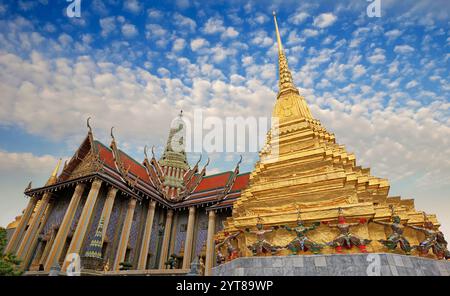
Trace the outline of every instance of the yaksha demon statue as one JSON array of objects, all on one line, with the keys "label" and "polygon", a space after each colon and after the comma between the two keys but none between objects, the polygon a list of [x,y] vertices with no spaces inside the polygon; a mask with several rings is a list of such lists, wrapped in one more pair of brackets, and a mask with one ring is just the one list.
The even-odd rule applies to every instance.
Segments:
[{"label": "yaksha demon statue", "polygon": [[421,242],[418,246],[413,247],[418,250],[421,255],[424,256],[428,254],[430,249],[431,249],[433,253],[439,258],[437,259],[449,258],[449,253],[447,249],[447,244],[441,231],[436,230],[432,222],[430,221],[426,221],[423,227],[409,225],[407,226],[411,228],[420,231],[425,234],[425,240]]},{"label": "yaksha demon statue", "polygon": [[297,236],[284,248],[288,248],[292,253],[292,255],[296,255],[300,251],[304,252],[310,250],[315,254],[319,253],[323,246],[323,245],[317,243],[309,239],[306,235],[306,233],[315,229],[320,225],[320,222],[316,222],[312,224],[313,225],[308,227],[304,225],[304,222],[300,218],[300,211],[298,208],[297,213],[297,227],[291,228],[285,225],[280,226],[288,231],[294,231]]},{"label": "yaksha demon statue", "polygon": [[392,223],[385,222],[379,221],[373,221],[374,223],[386,226],[390,226],[392,230],[392,234],[385,240],[377,240],[382,244],[390,250],[395,250],[399,244],[400,248],[409,256],[412,249],[408,240],[404,237],[403,233],[404,231],[404,227],[401,223],[400,217],[395,215],[392,219]]},{"label": "yaksha demon statue", "polygon": [[447,247],[448,244],[446,240],[445,239],[444,234],[440,231],[438,231],[437,236],[437,243],[439,247],[442,251],[443,253],[443,257],[447,260],[449,260],[450,258],[450,252]]},{"label": "yaksha demon statue", "polygon": [[256,225],[257,230],[253,231],[247,228],[245,231],[256,235],[256,242],[249,246],[248,245],[248,249],[252,251],[253,256],[261,255],[269,252],[273,255],[275,255],[277,251],[282,248],[274,246],[265,239],[265,234],[268,233],[272,232],[278,228],[277,226],[273,227],[270,228],[272,229],[263,230],[263,225],[260,221],[262,220],[258,217],[258,222]]},{"label": "yaksha demon statue", "polygon": [[[239,231],[234,234],[230,235],[227,233],[225,233],[226,237],[224,240],[216,245],[217,259],[218,264],[224,263],[225,259],[225,258],[221,252],[220,249],[224,244],[226,247],[228,257],[226,259],[230,261],[239,257],[238,249],[233,246],[232,244],[232,240],[235,240],[238,235],[242,233]],[[224,258],[219,258],[219,256],[223,257]],[[218,263],[220,259],[221,263]]]},{"label": "yaksha demon statue", "polygon": [[367,253],[366,246],[368,244],[372,241],[367,239],[362,239],[355,235],[350,232],[350,228],[365,223],[365,219],[360,219],[359,223],[347,223],[342,213],[342,209],[339,209],[338,224],[330,224],[326,223],[330,227],[338,229],[340,233],[335,239],[327,244],[328,245],[336,248],[336,252],[341,253],[342,251],[342,247],[345,247],[349,249],[356,245],[362,253]]}]

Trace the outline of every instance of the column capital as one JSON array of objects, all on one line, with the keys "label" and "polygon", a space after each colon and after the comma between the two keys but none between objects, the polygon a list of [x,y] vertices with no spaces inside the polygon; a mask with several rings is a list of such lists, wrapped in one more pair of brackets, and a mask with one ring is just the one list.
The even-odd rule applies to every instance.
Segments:
[{"label": "column capital", "polygon": [[174,213],[172,209],[168,209],[167,214],[168,218],[169,216],[172,217]]},{"label": "column capital", "polygon": [[119,189],[113,186],[110,186],[108,190],[108,195],[115,195],[117,192],[118,190]]},{"label": "column capital", "polygon": [[128,207],[130,208],[134,208],[136,206],[137,200],[135,198],[131,198],[128,203]]},{"label": "column capital", "polygon": [[191,206],[189,209],[189,213],[190,215],[195,213],[196,209],[195,206]]},{"label": "column capital", "polygon": [[210,218],[215,217],[215,212],[216,211],[212,210],[208,212],[208,215]]},{"label": "column capital", "polygon": [[97,179],[93,179],[95,180],[93,181],[91,186],[94,187],[100,187],[102,183],[102,180],[95,178]]}]

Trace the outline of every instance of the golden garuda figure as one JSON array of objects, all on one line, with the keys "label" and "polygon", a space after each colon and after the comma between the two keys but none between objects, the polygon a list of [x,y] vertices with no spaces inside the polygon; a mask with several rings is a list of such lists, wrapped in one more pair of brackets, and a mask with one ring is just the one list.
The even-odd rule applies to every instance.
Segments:
[{"label": "golden garuda figure", "polygon": [[279,228],[276,226],[270,228],[265,230],[263,224],[261,223],[261,219],[258,215],[258,221],[256,225],[257,229],[253,231],[248,228],[245,229],[245,231],[256,235],[256,240],[252,245],[248,246],[248,249],[252,251],[253,256],[262,255],[263,255],[270,252],[274,256],[278,250],[279,251],[281,248],[273,245],[266,240],[265,238],[265,234],[270,233]]},{"label": "golden garuda figure", "polygon": [[339,210],[338,223],[336,224],[331,224],[325,223],[330,227],[338,229],[340,234],[332,241],[326,244],[335,248],[337,253],[342,253],[342,247],[346,247],[346,248],[350,249],[354,246],[357,246],[362,253],[367,253],[366,246],[368,244],[372,241],[368,239],[362,239],[355,235],[350,232],[350,228],[362,224],[366,223],[366,219],[362,219],[357,223],[347,223],[342,211],[341,207]]}]

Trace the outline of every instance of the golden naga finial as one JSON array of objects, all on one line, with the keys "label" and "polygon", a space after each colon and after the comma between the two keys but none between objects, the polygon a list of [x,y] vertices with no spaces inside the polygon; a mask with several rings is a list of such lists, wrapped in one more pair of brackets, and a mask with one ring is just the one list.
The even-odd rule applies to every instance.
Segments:
[{"label": "golden naga finial", "polygon": [[243,158],[241,154],[240,157],[240,158],[237,164],[238,167],[242,162]]},{"label": "golden naga finial", "polygon": [[115,141],[115,138],[113,132],[114,127],[115,126],[111,127],[110,134],[113,141]]},{"label": "golden naga finial", "polygon": [[201,153],[200,156],[198,160],[194,166],[195,167],[197,167],[199,164],[202,158],[202,157]]},{"label": "golden naga finial", "polygon": [[26,192],[30,190],[31,190],[32,186],[32,181],[30,181],[24,191]]},{"label": "golden naga finial", "polygon": [[154,152],[155,146],[153,145],[151,150],[152,154],[152,158],[155,158],[155,150]]},{"label": "golden naga finial", "polygon": [[148,159],[147,150],[148,149],[147,145],[145,145],[144,150],[145,159]]},{"label": "golden naga finial", "polygon": [[92,129],[90,125],[90,121],[91,117],[88,117],[87,120],[87,126],[90,134],[91,132],[92,134]]},{"label": "golden naga finial", "polygon": [[58,161],[58,162],[51,175],[46,184],[46,186],[55,184],[57,180],[57,175],[59,171],[62,160],[61,157]]}]

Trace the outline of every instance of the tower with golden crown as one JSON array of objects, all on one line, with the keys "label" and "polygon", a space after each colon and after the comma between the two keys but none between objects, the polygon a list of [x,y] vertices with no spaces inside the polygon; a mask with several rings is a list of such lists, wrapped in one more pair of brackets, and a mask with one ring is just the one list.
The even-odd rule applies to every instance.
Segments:
[{"label": "tower with golden crown", "polygon": [[[307,234],[309,238],[320,243],[331,242],[338,234],[338,230],[326,226],[329,221],[337,221],[340,213],[349,221],[383,221],[390,222],[393,215],[400,217],[403,224],[422,226],[426,220],[439,227],[435,215],[428,215],[415,209],[413,200],[396,197],[389,197],[389,181],[372,176],[369,169],[358,166],[354,155],[346,151],[345,147],[337,143],[334,135],[326,130],[319,121],[313,117],[305,99],[299,92],[293,81],[281,40],[276,17],[274,12],[274,19],[278,46],[279,64],[279,89],[273,111],[273,124],[267,135],[266,144],[260,152],[260,158],[250,176],[249,185],[234,203],[232,216],[226,220],[224,230],[215,237],[220,240],[230,233],[243,232],[237,238],[236,246],[244,258],[253,255],[247,247],[255,242],[256,236],[244,229],[254,229],[257,223],[261,223],[265,227],[287,225],[293,226],[299,218],[306,224],[321,222],[318,228]],[[374,223],[364,223],[352,228],[352,232],[360,237],[373,240],[367,247],[367,252],[386,252],[386,248],[377,240],[384,239],[392,232],[387,227]],[[266,235],[267,241],[276,246],[286,246],[296,235],[284,229],[278,229]],[[405,227],[405,236],[413,246],[419,244],[424,238],[423,234]],[[325,247],[321,253],[335,253],[334,248]],[[359,248],[352,248],[347,253],[359,252]],[[287,250],[278,254],[286,254]]]}]

